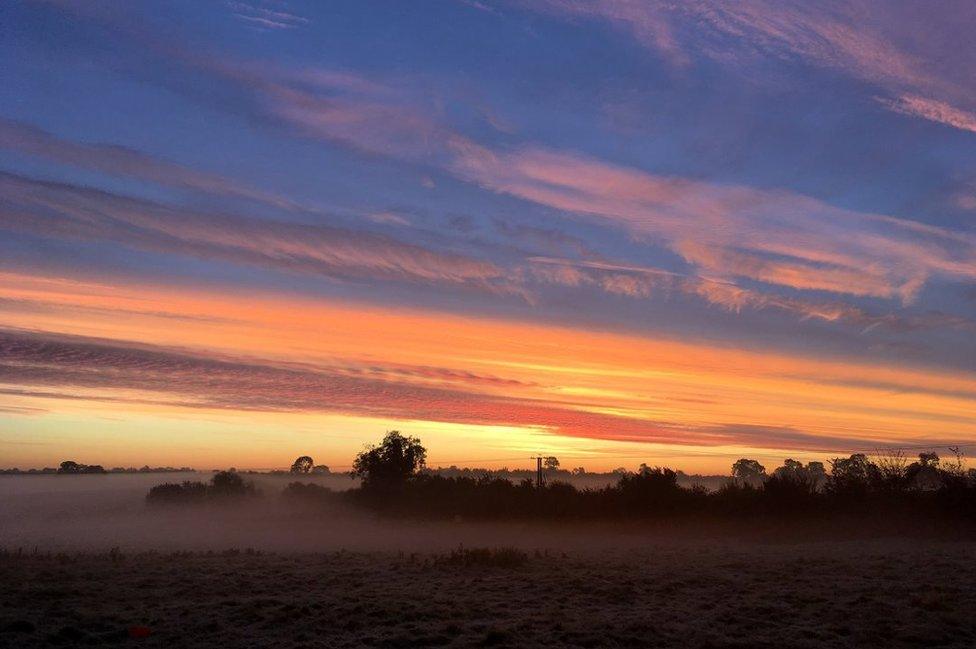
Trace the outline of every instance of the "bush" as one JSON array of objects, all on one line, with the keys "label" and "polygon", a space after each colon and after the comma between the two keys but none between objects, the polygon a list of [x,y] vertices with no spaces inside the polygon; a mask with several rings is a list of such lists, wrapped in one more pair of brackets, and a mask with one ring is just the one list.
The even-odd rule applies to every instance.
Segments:
[{"label": "bush", "polygon": [[221,471],[214,475],[211,480],[211,484],[208,490],[208,495],[219,497],[238,497],[256,495],[257,491],[253,483],[244,480],[238,473],[231,471]]},{"label": "bush", "polygon": [[337,494],[329,488],[312,483],[302,483],[297,481],[288,484],[281,493],[281,497],[286,500],[323,503],[337,500]]},{"label": "bush", "polygon": [[152,487],[146,497],[147,503],[153,505],[176,504],[182,505],[202,502],[207,500],[256,496],[258,492],[253,483],[246,481],[235,472],[221,471],[213,476],[209,485],[198,481],[185,481],[181,484],[167,483]]}]

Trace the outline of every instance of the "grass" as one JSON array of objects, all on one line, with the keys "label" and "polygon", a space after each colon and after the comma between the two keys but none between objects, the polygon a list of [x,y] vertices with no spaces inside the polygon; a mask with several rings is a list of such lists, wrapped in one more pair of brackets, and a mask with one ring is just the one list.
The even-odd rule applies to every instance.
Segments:
[{"label": "grass", "polygon": [[435,564],[457,566],[472,567],[476,566],[511,569],[522,567],[530,559],[527,553],[512,547],[486,548],[468,548],[460,547],[445,555],[438,555],[435,559]]}]

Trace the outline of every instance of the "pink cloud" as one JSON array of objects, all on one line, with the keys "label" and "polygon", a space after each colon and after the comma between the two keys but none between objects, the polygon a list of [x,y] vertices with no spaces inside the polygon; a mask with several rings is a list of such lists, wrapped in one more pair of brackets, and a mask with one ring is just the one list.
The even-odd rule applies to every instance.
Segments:
[{"label": "pink cloud", "polygon": [[627,0],[544,0],[540,2],[527,2],[526,5],[533,9],[589,18],[598,18],[623,27],[638,41],[663,55],[673,64],[681,66],[686,65],[690,59],[675,36],[667,15],[668,7],[662,3],[646,2]]},{"label": "pink cloud", "polygon": [[[969,25],[969,17],[951,6],[928,10],[924,4],[905,3],[900,5],[869,0],[856,0],[848,3],[790,2],[779,0],[742,0],[735,2],[708,0],[675,3],[662,0],[547,0],[522,3],[527,9],[602,21],[630,35],[640,44],[674,62],[684,64],[693,56],[705,56],[734,66],[748,63],[757,56],[784,60],[795,59],[811,65],[836,71],[874,86],[892,94],[896,99],[881,101],[888,108],[902,114],[938,122],[972,132],[976,117],[955,105],[976,105],[971,81],[973,77],[972,56],[958,56],[973,51],[971,35],[956,26]],[[918,36],[926,30],[931,32],[927,38]]]},{"label": "pink cloud", "polygon": [[965,131],[976,133],[976,114],[964,111],[940,101],[919,96],[904,94],[893,100],[880,99],[881,103],[893,111],[902,114],[917,117]]},{"label": "pink cloud", "polygon": [[809,319],[849,324],[865,331],[881,327],[895,331],[904,331],[941,328],[976,331],[976,322],[966,318],[940,313],[928,313],[919,315],[873,314],[853,305],[837,301],[812,301],[744,288],[730,282],[683,275],[653,268],[597,262],[579,262],[565,259],[536,257],[529,260],[531,277],[537,281],[576,288],[590,286],[612,293],[637,299],[647,298],[657,294],[668,296],[675,294],[698,298],[725,310],[738,313],[745,309],[756,310],[772,309],[805,320]]},{"label": "pink cloud", "polygon": [[840,209],[805,196],[779,190],[768,190],[660,176],[572,154],[530,147],[500,154],[463,141],[453,166],[456,173],[489,189],[564,211],[615,224],[630,231],[635,237],[668,247],[700,271],[712,275],[746,278],[777,286],[912,301],[927,279],[934,275],[968,279],[976,278],[976,236],[901,219]]},{"label": "pink cloud", "polygon": [[[975,277],[976,243],[971,236],[900,219],[839,209],[808,197],[789,192],[657,175],[569,153],[528,146],[511,151],[492,150],[451,129],[418,99],[402,89],[345,73],[318,70],[298,73],[271,70],[261,66],[207,63],[214,71],[252,87],[267,111],[307,135],[395,159],[433,164],[488,189],[570,213],[604,221],[626,228],[637,238],[670,248],[703,273],[726,278],[747,278],[778,286],[912,302],[930,277],[938,275],[967,279]],[[779,17],[764,25],[767,31],[789,41],[795,36]],[[607,288],[614,291],[643,291],[628,281],[607,281]],[[822,29],[836,41],[851,34],[837,26]],[[866,62],[875,59],[850,42],[843,51],[857,51]]]}]

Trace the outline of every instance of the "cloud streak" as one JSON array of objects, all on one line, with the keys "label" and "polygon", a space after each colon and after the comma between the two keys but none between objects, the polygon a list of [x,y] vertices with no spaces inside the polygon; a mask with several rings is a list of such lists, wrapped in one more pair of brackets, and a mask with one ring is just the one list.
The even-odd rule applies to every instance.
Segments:
[{"label": "cloud streak", "polygon": [[[262,29],[277,30],[289,30],[298,28],[310,24],[309,19],[290,12],[284,11],[279,8],[274,9],[257,4],[235,1],[227,1],[227,5],[237,19],[246,23]],[[281,7],[280,3],[270,6]]]},{"label": "cloud streak", "polygon": [[[825,436],[784,428],[772,435],[769,428],[738,424],[724,424],[692,428],[669,422],[601,414],[562,404],[493,396],[453,389],[441,389],[370,376],[352,376],[334,368],[299,367],[249,360],[195,354],[148,345],[106,341],[81,337],[0,330],[0,383],[16,385],[18,393],[41,398],[73,398],[72,390],[83,390],[85,400],[123,401],[197,409],[296,412],[312,411],[468,424],[529,426],[564,435],[611,440],[651,442],[681,445],[743,445],[818,450],[870,443],[865,439]],[[406,374],[428,374],[431,368],[420,368]],[[379,374],[393,378],[402,369]]]},{"label": "cloud streak", "polygon": [[851,212],[787,191],[717,184],[651,174],[574,154],[529,147],[500,155],[480,147],[464,149],[455,164],[456,172],[492,190],[560,210],[596,218],[623,227],[648,242],[664,244],[705,275],[739,277],[790,288],[913,301],[921,287],[933,275],[969,280],[976,278],[976,239],[971,235],[886,216]]},{"label": "cloud streak", "polygon": [[[0,382],[42,388],[104,390],[111,399],[114,391],[140,391],[148,402],[191,408],[281,411],[323,411],[374,417],[403,418],[474,424],[510,424],[551,428],[565,434],[601,437],[619,429],[645,440],[673,441],[674,432],[654,422],[641,422],[581,412],[528,402],[382,380],[376,377],[357,377],[326,369],[294,368],[187,354],[143,345],[134,346],[72,337],[7,332],[0,332]],[[99,400],[99,395],[88,393],[85,398]]]},{"label": "cloud streak", "polygon": [[843,323],[860,328],[864,332],[879,328],[901,332],[948,328],[976,332],[976,321],[963,317],[937,312],[914,315],[889,313],[882,315],[873,314],[861,308],[839,301],[811,301],[748,289],[732,283],[679,274],[656,268],[588,261],[581,262],[565,259],[537,257],[531,259],[530,273],[539,281],[571,287],[595,286],[607,292],[638,299],[645,299],[660,294],[669,295],[678,294],[700,298],[711,304],[732,312],[739,312],[745,309],[760,310],[772,309],[805,320],[809,319]]},{"label": "cloud streak", "polygon": [[96,241],[111,241],[139,249],[263,266],[279,270],[314,274],[340,279],[368,279],[443,283],[469,286],[493,292],[508,292],[501,270],[492,263],[449,253],[436,252],[377,234],[328,226],[262,220],[226,214],[199,213],[67,184],[39,181],[8,174],[0,174],[0,194],[5,200],[0,226],[8,230]]},{"label": "cloud streak", "polygon": [[[675,294],[701,299],[730,311],[773,309],[799,318],[844,323],[867,330],[880,327],[897,332],[934,328],[973,329],[971,320],[946,314],[906,315],[873,315],[861,308],[839,302],[802,300],[739,286],[734,282],[609,261],[577,261],[559,258],[529,257],[508,267],[477,258],[431,250],[378,234],[327,226],[263,220],[228,214],[200,213],[68,184],[39,181],[9,174],[0,174],[0,194],[7,202],[0,215],[0,228],[44,236],[119,243],[136,249],[265,267],[282,271],[317,275],[339,280],[406,282],[453,285],[499,296],[515,296],[534,304],[540,299],[539,290],[550,284],[581,289],[590,288],[632,299],[666,299]],[[873,294],[854,285],[860,279],[853,268],[811,278],[782,262],[753,261],[750,256],[691,244],[692,233],[674,238],[682,243],[677,250],[700,271],[713,275],[735,275],[798,288],[832,289],[830,282],[849,282],[846,293]],[[892,293],[881,281],[872,287],[886,298]],[[59,308],[55,305],[36,303],[33,308]],[[694,227],[687,216],[683,228]],[[786,279],[772,274],[780,270]]]},{"label": "cloud streak", "polygon": [[[972,132],[973,114],[950,104],[959,101],[971,106],[976,105],[972,89],[972,57],[960,57],[945,36],[952,33],[952,22],[968,25],[970,7],[959,3],[926,10],[908,3],[902,6],[870,0],[840,3],[769,0],[744,0],[732,3],[712,0],[678,3],[656,0],[635,3],[629,0],[548,0],[522,3],[526,9],[570,17],[599,20],[629,34],[637,42],[675,64],[687,65],[693,56],[702,56],[736,67],[749,67],[759,58],[776,61],[795,61],[844,74],[890,93],[894,99],[884,99],[882,104],[896,112]],[[962,35],[959,44],[971,53],[972,40]],[[933,38],[919,38],[927,29]],[[951,58],[953,66],[944,65]]]},{"label": "cloud streak", "polygon": [[[512,149],[486,147],[446,124],[439,109],[406,89],[341,71],[317,69],[289,70],[267,65],[200,56],[176,49],[170,58],[248,93],[251,109],[302,134],[368,153],[440,168],[486,189],[623,229],[649,245],[665,247],[681,257],[697,274],[731,283],[740,278],[781,288],[896,300],[910,305],[933,277],[965,282],[976,278],[976,239],[973,235],[886,216],[842,209],[790,191],[717,183],[651,173],[578,154],[528,144]],[[701,3],[678,9],[671,6],[603,0],[584,3],[568,1],[551,2],[548,10],[576,15],[605,16],[614,23],[629,24],[644,20],[642,34],[662,17],[688,12],[715,30],[767,52],[789,52],[824,66],[853,69],[860,78],[921,84],[927,77],[913,58],[891,49],[883,38],[860,34],[845,11],[829,14],[804,5],[752,2],[734,6]],[[623,285],[609,287],[613,293],[637,289]]]},{"label": "cloud streak", "polygon": [[906,95],[890,100],[881,98],[880,102],[894,112],[923,119],[961,130],[976,133],[976,114],[964,111],[940,101],[915,95]]},{"label": "cloud streak", "polygon": [[25,123],[0,117],[0,148],[80,168],[100,171],[114,176],[134,178],[165,186],[196,191],[214,195],[247,199],[286,209],[298,209],[298,205],[286,197],[252,188],[221,176],[197,171],[184,166],[156,158],[130,148],[113,144],[83,143],[59,138],[46,131]]}]

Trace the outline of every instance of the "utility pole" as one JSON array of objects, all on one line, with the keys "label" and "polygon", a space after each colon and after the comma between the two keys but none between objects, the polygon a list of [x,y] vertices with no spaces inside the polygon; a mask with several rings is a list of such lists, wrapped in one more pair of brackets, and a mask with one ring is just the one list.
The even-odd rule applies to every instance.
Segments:
[{"label": "utility pole", "polygon": [[537,479],[536,484],[537,488],[541,489],[545,484],[545,476],[543,468],[543,456],[539,455],[530,459],[535,459],[537,462]]}]

